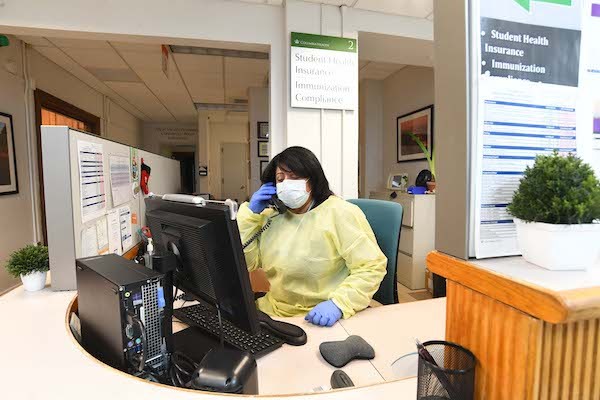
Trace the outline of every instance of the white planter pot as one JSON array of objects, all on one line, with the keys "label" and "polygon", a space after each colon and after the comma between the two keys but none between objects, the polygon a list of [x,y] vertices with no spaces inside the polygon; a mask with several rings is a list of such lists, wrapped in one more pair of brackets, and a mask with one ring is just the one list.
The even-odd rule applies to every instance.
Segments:
[{"label": "white planter pot", "polygon": [[25,290],[31,292],[38,291],[44,288],[46,282],[47,272],[35,272],[25,275],[20,275],[23,285]]},{"label": "white planter pot", "polygon": [[584,270],[595,265],[600,257],[600,224],[563,225],[532,222],[527,222],[514,218],[517,230],[517,238],[520,250],[524,258],[529,262],[550,270]]}]

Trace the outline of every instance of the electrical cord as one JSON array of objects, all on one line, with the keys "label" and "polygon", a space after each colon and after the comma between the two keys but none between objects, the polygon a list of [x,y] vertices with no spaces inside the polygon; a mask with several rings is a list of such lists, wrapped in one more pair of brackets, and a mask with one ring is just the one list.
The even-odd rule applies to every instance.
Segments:
[{"label": "electrical cord", "polygon": [[141,356],[137,357],[138,365],[138,371],[140,372],[144,370],[146,361],[147,341],[146,332],[145,327],[143,323],[137,316],[138,315],[133,315],[129,314],[131,318],[132,322],[136,323],[141,333],[142,341],[142,349]]},{"label": "electrical cord", "polygon": [[266,222],[264,226],[257,232],[247,241],[242,245],[242,249],[244,250],[246,248],[261,236],[263,232],[267,230],[270,226],[272,222],[272,220],[273,216],[266,221]]},{"label": "electrical cord", "polygon": [[219,335],[221,348],[224,348],[224,343],[223,326],[221,312],[220,307],[218,303],[215,303],[216,309],[217,309],[217,313],[219,324]]},{"label": "electrical cord", "polygon": [[180,352],[174,352],[171,356],[171,360],[168,374],[170,382],[169,383],[177,387],[189,388],[193,374],[199,366],[198,364],[194,362],[191,358]]}]

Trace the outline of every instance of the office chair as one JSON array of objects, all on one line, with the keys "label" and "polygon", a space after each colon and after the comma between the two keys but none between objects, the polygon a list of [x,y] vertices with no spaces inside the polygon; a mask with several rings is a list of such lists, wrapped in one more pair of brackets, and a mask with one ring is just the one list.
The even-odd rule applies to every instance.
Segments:
[{"label": "office chair", "polygon": [[379,246],[388,259],[387,266],[387,273],[373,299],[384,305],[398,303],[397,282],[397,256],[399,245],[403,213],[403,206],[397,203],[389,201],[369,199],[350,199],[349,202],[358,206],[364,213],[374,233]]}]

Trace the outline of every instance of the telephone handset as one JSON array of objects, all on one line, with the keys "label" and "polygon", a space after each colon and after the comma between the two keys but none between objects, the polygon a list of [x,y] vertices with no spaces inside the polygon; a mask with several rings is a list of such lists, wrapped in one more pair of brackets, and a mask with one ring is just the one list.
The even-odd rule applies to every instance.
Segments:
[{"label": "telephone handset", "polygon": [[257,232],[247,241],[242,245],[242,249],[245,249],[247,247],[261,236],[261,234],[269,228],[271,224],[272,218],[276,217],[276,216],[284,214],[289,208],[279,199],[278,199],[277,195],[273,195],[273,196],[268,202],[270,207],[276,210],[277,214],[273,216],[268,219],[263,227]]},{"label": "telephone handset", "polygon": [[288,209],[288,207],[276,196],[278,195],[274,195],[269,201],[270,206],[274,209],[280,214],[284,214]]}]

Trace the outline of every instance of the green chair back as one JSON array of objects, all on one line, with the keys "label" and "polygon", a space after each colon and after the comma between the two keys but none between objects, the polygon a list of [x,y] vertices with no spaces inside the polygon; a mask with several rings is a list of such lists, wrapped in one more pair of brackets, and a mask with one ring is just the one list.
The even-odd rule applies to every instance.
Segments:
[{"label": "green chair back", "polygon": [[391,201],[368,199],[350,199],[349,202],[358,206],[364,213],[375,235],[378,244],[388,261],[387,266],[387,273],[382,282],[379,289],[375,294],[373,298],[380,303],[385,305],[390,304],[394,304],[398,302],[397,286],[397,258],[402,222],[403,212],[403,208],[400,204]]}]

